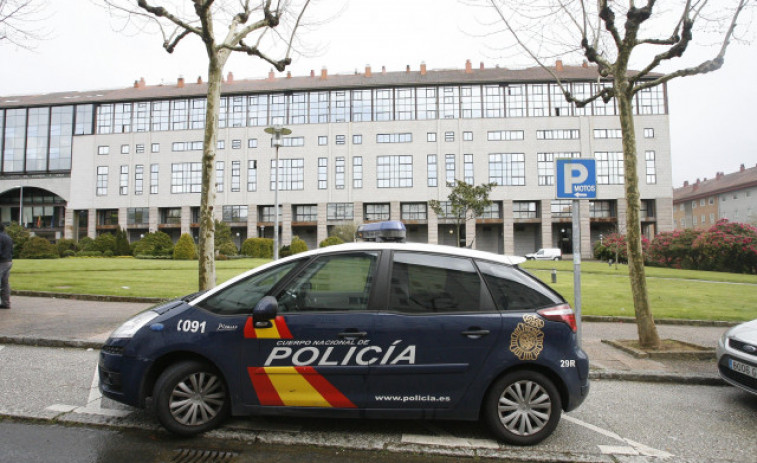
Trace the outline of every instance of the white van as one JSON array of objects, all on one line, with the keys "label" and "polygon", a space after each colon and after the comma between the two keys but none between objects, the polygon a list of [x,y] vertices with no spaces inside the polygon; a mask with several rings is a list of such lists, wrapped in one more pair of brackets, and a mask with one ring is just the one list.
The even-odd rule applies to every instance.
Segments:
[{"label": "white van", "polygon": [[542,248],[535,253],[527,254],[525,256],[527,260],[562,260],[562,251],[558,248]]}]

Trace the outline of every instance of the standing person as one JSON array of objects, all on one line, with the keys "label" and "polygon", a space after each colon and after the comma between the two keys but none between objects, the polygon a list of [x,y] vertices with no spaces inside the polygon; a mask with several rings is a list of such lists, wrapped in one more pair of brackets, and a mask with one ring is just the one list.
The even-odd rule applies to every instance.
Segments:
[{"label": "standing person", "polygon": [[0,223],[0,309],[10,309],[10,291],[9,276],[12,265],[13,251],[13,242],[9,235],[5,232],[5,228],[4,224]]}]

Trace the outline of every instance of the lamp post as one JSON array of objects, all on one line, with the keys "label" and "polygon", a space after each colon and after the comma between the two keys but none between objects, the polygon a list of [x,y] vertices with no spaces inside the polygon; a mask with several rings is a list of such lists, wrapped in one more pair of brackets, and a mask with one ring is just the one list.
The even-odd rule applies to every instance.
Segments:
[{"label": "lamp post", "polygon": [[19,225],[23,228],[24,226],[22,221],[23,219],[23,186],[21,185],[17,185],[16,188],[19,188],[20,192],[19,209]]},{"label": "lamp post", "polygon": [[273,259],[277,260],[279,256],[279,203],[278,196],[279,184],[278,180],[279,162],[279,148],[282,144],[281,135],[288,135],[293,132],[289,129],[277,125],[265,128],[264,132],[272,135],[272,142],[275,149],[275,161],[274,184],[275,203],[274,208],[274,228]]}]

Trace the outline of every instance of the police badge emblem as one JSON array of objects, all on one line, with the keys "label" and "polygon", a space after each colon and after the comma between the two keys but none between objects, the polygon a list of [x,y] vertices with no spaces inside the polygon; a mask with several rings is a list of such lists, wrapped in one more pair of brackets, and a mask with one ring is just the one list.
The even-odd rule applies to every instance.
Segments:
[{"label": "police badge emblem", "polygon": [[510,351],[517,356],[519,360],[536,360],[543,349],[544,332],[540,329],[544,327],[544,321],[536,315],[530,314],[523,315],[523,322],[518,324],[516,328],[511,335]]}]

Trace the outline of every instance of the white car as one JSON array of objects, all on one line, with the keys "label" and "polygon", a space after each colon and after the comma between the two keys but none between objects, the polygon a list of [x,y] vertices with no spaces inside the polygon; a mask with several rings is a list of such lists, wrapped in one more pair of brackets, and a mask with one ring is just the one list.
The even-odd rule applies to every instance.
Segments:
[{"label": "white car", "polygon": [[525,256],[527,260],[562,260],[562,251],[558,248],[542,248],[535,253],[527,254]]},{"label": "white car", "polygon": [[753,320],[734,327],[725,332],[719,341],[716,352],[718,363],[718,367],[721,378],[730,384],[757,395],[757,320]]}]

